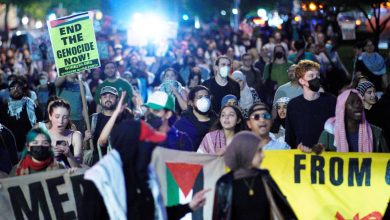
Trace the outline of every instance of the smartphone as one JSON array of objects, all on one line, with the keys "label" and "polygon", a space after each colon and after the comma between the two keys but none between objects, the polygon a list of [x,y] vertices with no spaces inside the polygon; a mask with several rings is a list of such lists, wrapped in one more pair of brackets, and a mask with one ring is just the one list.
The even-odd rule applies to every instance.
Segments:
[{"label": "smartphone", "polygon": [[65,140],[57,140],[56,143],[56,145],[62,145],[60,146],[65,145],[66,145],[67,141]]}]

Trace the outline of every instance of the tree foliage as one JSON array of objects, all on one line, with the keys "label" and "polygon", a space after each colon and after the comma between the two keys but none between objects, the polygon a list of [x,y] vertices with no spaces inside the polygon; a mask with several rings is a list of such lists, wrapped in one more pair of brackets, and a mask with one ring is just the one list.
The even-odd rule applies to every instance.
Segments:
[{"label": "tree foliage", "polygon": [[390,16],[385,17],[381,11],[381,7],[390,1],[386,0],[313,0],[315,1],[309,0],[303,0],[304,3],[314,2],[318,4],[323,4],[326,12],[335,14],[336,15],[341,12],[351,10],[358,10],[363,13],[368,22],[369,25],[373,32],[374,36],[374,43],[377,47],[380,38],[380,34],[385,30],[387,24],[390,20]]}]

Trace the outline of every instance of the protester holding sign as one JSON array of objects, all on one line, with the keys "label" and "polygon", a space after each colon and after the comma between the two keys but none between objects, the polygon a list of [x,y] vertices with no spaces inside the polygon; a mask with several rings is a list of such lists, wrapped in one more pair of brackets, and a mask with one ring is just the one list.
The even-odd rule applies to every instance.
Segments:
[{"label": "protester holding sign", "polygon": [[[165,132],[157,132],[142,121],[136,121],[132,119],[118,119],[126,107],[123,102],[127,92],[123,92],[115,110],[101,133],[111,133],[114,149],[93,167],[85,173],[86,185],[83,200],[83,213],[80,219],[129,219],[150,220],[155,219],[155,212],[161,212],[161,201],[153,197],[155,195],[149,187],[149,179],[144,180],[139,178],[147,175],[148,170],[147,168],[148,164],[141,164],[140,160],[145,159],[150,161],[151,153],[144,150],[141,143],[146,141],[156,143],[162,142],[166,137]],[[205,199],[204,194],[208,191],[202,190],[196,194],[189,204],[175,206],[168,208],[167,215],[169,219],[179,219],[187,213],[201,208],[205,203]],[[160,218],[163,218],[165,211],[162,211]]]},{"label": "protester holding sign", "polygon": [[210,132],[206,134],[201,143],[199,147],[197,152],[202,153],[223,155],[227,147],[233,139],[234,135],[241,131],[245,129],[245,124],[244,119],[239,109],[235,106],[226,105],[222,107],[219,115],[219,119],[213,126],[210,130]]},{"label": "protester holding sign", "polygon": [[290,146],[284,142],[281,142],[274,139],[270,134],[271,127],[273,122],[271,113],[267,105],[263,103],[258,103],[251,106],[248,113],[248,118],[246,122],[249,129],[256,135],[261,138],[261,142],[264,150],[286,150],[290,149]]},{"label": "protester holding sign", "polygon": [[320,66],[318,63],[308,60],[302,60],[296,65],[295,72],[299,83],[303,89],[303,95],[293,98],[288,104],[288,109],[286,119],[286,128],[285,139],[286,143],[294,149],[298,147],[304,147],[311,148],[316,144],[323,129],[324,124],[327,119],[334,116],[336,99],[333,95],[319,92],[321,86],[320,81]]},{"label": "protester holding sign", "polygon": [[336,116],[329,119],[325,122],[324,130],[319,138],[319,142],[325,145],[328,150],[342,152],[389,152],[389,150],[384,139],[381,129],[373,125],[369,124],[365,117],[363,107],[362,98],[357,90],[349,89],[341,93],[337,98],[336,111]]},{"label": "protester holding sign", "polygon": [[258,169],[264,156],[262,150],[261,139],[254,134],[248,131],[243,131],[236,135],[228,147],[224,156],[226,165],[232,170],[223,176],[217,181],[214,201],[213,220],[248,219],[297,219],[286,198],[282,193],[272,178],[267,170]]},{"label": "protester holding sign", "polygon": [[63,76],[79,72],[83,70],[95,68],[100,66],[99,55],[92,20],[89,16],[88,12],[77,14],[55,20],[52,20],[47,22],[57,70],[59,76]]},{"label": "protester holding sign", "polygon": [[77,129],[78,130],[82,132],[85,130],[85,125],[82,114],[83,108],[81,95],[80,90],[80,86],[77,78],[77,74],[72,74],[74,75],[70,75],[63,77],[58,77],[55,82],[57,92],[57,96],[63,99],[69,103],[72,110],[70,114],[70,119],[75,125]]}]

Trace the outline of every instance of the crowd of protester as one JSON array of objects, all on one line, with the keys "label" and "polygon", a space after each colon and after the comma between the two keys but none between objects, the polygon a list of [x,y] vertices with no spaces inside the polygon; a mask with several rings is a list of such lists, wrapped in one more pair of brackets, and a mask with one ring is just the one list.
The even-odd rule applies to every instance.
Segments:
[{"label": "crowd of protester", "polygon": [[[179,35],[178,39],[171,41],[167,50],[163,56],[151,56],[145,47],[130,47],[113,40],[109,46],[109,58],[101,60],[102,67],[63,77],[56,77],[55,66],[48,61],[32,61],[28,48],[2,47],[0,51],[1,82],[0,89],[0,170],[3,176],[24,175],[56,169],[71,169],[94,165],[109,152],[116,150],[124,163],[129,163],[135,178],[125,175],[126,181],[136,181],[145,197],[150,197],[146,182],[151,153],[156,145],[171,149],[223,156],[232,172],[219,180],[216,187],[223,187],[224,180],[233,185],[233,192],[246,190],[245,181],[250,180],[259,184],[253,190],[265,195],[269,189],[266,184],[275,185],[268,172],[254,170],[248,166],[258,167],[262,157],[262,150],[279,150],[300,149],[305,152],[337,151],[342,152],[389,152],[390,134],[390,108],[388,79],[389,59],[383,57],[377,52],[371,40],[355,44],[354,70],[347,71],[337,51],[342,42],[337,32],[323,33],[320,25],[312,32],[302,33],[299,39],[293,40],[285,32],[269,29],[258,36],[232,30],[225,27],[215,30],[193,30]],[[217,195],[229,203],[228,209],[214,210],[215,219],[237,219],[241,216],[253,217],[254,210],[269,209],[269,205],[258,208],[258,204],[266,204],[265,197],[256,197],[261,203],[252,204],[251,200],[245,200],[253,210],[248,212],[236,203],[238,198],[230,198],[227,192],[218,191]],[[176,217],[198,208],[204,204],[203,193],[186,207],[177,207],[167,213]],[[296,218],[283,195],[276,204],[285,207],[283,215],[290,219]],[[137,210],[128,203],[128,208],[142,219],[149,219],[151,213],[146,208]],[[87,126],[83,114],[83,95],[86,99],[91,123]],[[95,188],[86,193],[93,198],[99,197]],[[104,218],[105,215],[89,215],[85,216]],[[146,207],[155,207],[145,200]],[[79,93],[82,86],[84,94]]]}]

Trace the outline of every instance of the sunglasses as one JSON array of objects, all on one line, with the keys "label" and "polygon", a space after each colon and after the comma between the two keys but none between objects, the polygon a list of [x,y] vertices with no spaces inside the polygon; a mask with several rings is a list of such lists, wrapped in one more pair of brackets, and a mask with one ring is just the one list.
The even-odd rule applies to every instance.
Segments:
[{"label": "sunglasses", "polygon": [[261,114],[259,113],[255,114],[250,116],[250,118],[256,120],[256,121],[260,119],[261,118],[266,119],[264,120],[268,120],[272,119],[272,117],[270,113],[266,112]]}]

